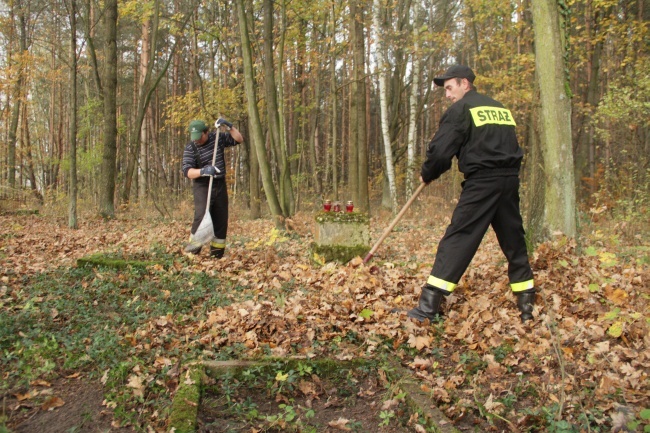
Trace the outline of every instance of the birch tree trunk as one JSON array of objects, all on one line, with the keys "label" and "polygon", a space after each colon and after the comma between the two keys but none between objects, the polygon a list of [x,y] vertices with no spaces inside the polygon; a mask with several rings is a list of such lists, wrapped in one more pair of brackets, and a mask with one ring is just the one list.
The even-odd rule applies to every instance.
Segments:
[{"label": "birch tree trunk", "polygon": [[[151,113],[150,106],[145,113],[145,117],[140,128],[140,140],[141,144],[140,151],[138,169],[138,195],[140,199],[144,200],[147,194],[148,188],[148,160],[147,155],[148,143],[150,139],[148,126]],[[142,24],[142,32],[141,45],[142,49],[140,59],[140,77],[139,84],[141,89],[146,84],[145,79],[150,62],[151,42],[150,32],[151,18],[147,17]]]},{"label": "birch tree trunk", "polygon": [[411,56],[411,67],[412,71],[411,90],[409,99],[409,122],[407,150],[406,196],[411,197],[414,191],[415,175],[415,161],[417,133],[416,128],[417,122],[419,81],[421,64],[419,51],[420,3],[416,1],[414,4],[413,12],[415,19],[413,35],[414,41],[413,53]]},{"label": "birch tree trunk", "polygon": [[380,105],[381,129],[384,146],[386,169],[386,175],[389,187],[392,213],[395,214],[398,210],[397,196],[392,148],[389,129],[387,94],[387,77],[385,57],[385,47],[383,31],[381,24],[381,0],[374,0],[375,13],[374,16],[374,24],[377,34],[377,42],[378,48],[376,52],[380,98]]},{"label": "birch tree trunk", "polygon": [[561,233],[569,237],[576,237],[575,190],[573,155],[571,128],[571,106],[565,72],[564,51],[558,6],[556,0],[534,0],[532,4],[537,79],[540,91],[540,134],[545,174],[545,191],[544,228],[549,235]]}]

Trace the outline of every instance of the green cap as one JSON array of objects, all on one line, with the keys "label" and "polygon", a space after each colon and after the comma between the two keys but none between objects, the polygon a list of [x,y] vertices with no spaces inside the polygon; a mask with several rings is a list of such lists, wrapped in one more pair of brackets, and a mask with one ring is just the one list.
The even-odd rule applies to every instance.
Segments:
[{"label": "green cap", "polygon": [[192,141],[197,140],[202,137],[203,132],[207,130],[207,126],[206,125],[203,121],[199,120],[194,120],[190,122],[189,127],[190,137]]}]

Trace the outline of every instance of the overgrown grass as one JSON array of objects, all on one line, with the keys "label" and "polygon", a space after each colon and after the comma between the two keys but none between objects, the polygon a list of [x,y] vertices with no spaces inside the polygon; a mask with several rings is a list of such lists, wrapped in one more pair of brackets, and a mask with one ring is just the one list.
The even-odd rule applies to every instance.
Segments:
[{"label": "overgrown grass", "polygon": [[[213,424],[229,431],[263,431],[314,432],[323,431],[328,420],[337,418],[334,408],[328,410],[328,404],[311,403],[314,401],[336,401],[335,407],[346,407],[351,410],[351,416],[360,415],[360,411],[351,409],[355,406],[364,405],[363,418],[346,420],[344,429],[350,431],[369,431],[391,425],[391,431],[406,431],[411,413],[404,401],[405,394],[398,394],[399,388],[379,379],[380,375],[392,368],[387,361],[359,359],[348,363],[335,362],[331,360],[305,360],[277,361],[241,369],[218,370],[209,376],[216,378],[206,385],[200,418],[208,429]],[[364,389],[377,400],[371,403],[365,398],[360,398],[360,392]],[[380,409],[375,403],[395,398],[394,403]]]},{"label": "overgrown grass", "polygon": [[119,420],[136,424],[137,414],[131,409],[138,403],[154,404],[162,412],[168,404],[169,393],[165,386],[170,365],[158,372],[147,385],[147,394],[138,400],[125,387],[129,375],[140,366],[153,365],[159,357],[174,357],[182,361],[198,357],[201,345],[177,344],[181,336],[170,333],[142,333],[143,326],[157,318],[162,318],[173,326],[190,320],[195,321],[205,320],[206,312],[218,306],[231,303],[234,295],[227,295],[229,283],[203,273],[186,272],[186,265],[173,267],[173,257],[162,257],[164,266],[142,270],[134,268],[118,270],[106,267],[59,268],[48,272],[23,278],[20,283],[22,289],[12,291],[10,296],[3,297],[0,306],[0,370],[4,371],[0,391],[10,394],[26,390],[35,379],[52,380],[58,377],[79,373],[104,383],[106,395]]}]

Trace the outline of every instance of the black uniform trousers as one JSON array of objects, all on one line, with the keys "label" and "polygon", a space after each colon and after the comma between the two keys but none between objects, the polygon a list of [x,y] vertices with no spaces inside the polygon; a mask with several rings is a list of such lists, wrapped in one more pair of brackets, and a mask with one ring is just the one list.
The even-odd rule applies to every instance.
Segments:
[{"label": "black uniform trousers", "polygon": [[[228,226],[228,196],[226,183],[225,179],[213,179],[212,192],[210,199],[210,213],[213,224],[214,235],[219,244],[223,243],[223,246],[219,245],[222,249],[225,244]],[[198,228],[205,215],[206,209],[209,183],[205,183],[193,182],[194,210],[194,217],[190,233],[194,234]]]},{"label": "black uniform trousers", "polygon": [[533,274],[529,263],[521,214],[519,204],[519,178],[515,175],[501,176],[470,178],[463,182],[461,194],[450,224],[440,242],[428,284],[448,292],[453,291],[475,254],[490,224],[496,234],[500,246],[508,261],[508,275],[513,291],[518,292],[533,288]]}]

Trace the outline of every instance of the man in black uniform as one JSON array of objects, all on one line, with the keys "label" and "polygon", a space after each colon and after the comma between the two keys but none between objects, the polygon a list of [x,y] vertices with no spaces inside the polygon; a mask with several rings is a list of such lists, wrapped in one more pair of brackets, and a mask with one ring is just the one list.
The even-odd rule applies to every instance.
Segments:
[{"label": "man in black uniform", "polygon": [[[183,153],[182,168],[183,174],[190,179],[193,179],[194,215],[189,242],[185,249],[189,253],[200,254],[202,245],[193,240],[192,235],[196,232],[205,214],[206,210],[209,182],[209,178],[213,176],[212,189],[209,209],[213,224],[214,236],[210,244],[210,256],[220,259],[224,254],[228,223],[228,196],[225,178],[226,168],[224,153],[225,148],[237,145],[243,141],[241,133],[229,122],[219,117],[215,124],[218,129],[223,129],[227,132],[210,132],[204,121],[196,120],[189,123],[190,141],[186,146]],[[212,163],[214,145],[217,145],[216,157],[214,167]]]},{"label": "man in black uniform", "polygon": [[450,224],[439,244],[433,268],[421,293],[418,306],[408,311],[408,316],[421,321],[432,320],[438,315],[442,299],[453,291],[475,254],[489,226],[495,231],[500,246],[508,261],[508,274],[511,288],[516,296],[522,322],[533,318],[532,314],[535,297],[533,274],[528,260],[522,219],[519,207],[519,173],[523,152],[518,143],[515,132],[515,121],[510,111],[497,101],[476,92],[473,82],[476,76],[468,66],[456,65],[449,68],[443,76],[434,78],[434,84],[444,87],[447,96],[453,103],[442,116],[439,128],[429,145],[426,159],[421,170],[421,181],[428,184],[450,169],[453,157],[457,156],[459,169],[465,175],[461,194]]}]

